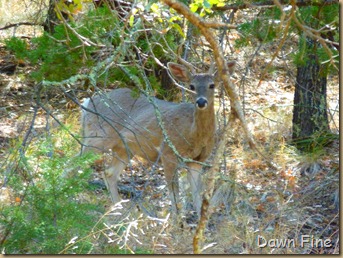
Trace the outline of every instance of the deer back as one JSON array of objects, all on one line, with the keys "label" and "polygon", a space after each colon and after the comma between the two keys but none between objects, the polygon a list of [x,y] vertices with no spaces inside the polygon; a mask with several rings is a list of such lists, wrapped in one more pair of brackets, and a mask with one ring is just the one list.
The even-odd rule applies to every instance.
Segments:
[{"label": "deer back", "polygon": [[[83,105],[93,112],[83,112],[82,120],[85,139],[84,144],[90,148],[97,149],[102,152],[106,152],[110,150],[116,152],[118,148],[129,148],[133,155],[134,154],[153,161],[157,158],[163,142],[163,136],[161,127],[156,119],[155,108],[147,99],[145,96],[136,97],[134,93],[129,89],[125,88],[121,88],[112,91],[101,96],[99,95],[87,100]],[[170,139],[176,146],[181,145],[180,140],[184,144],[188,137],[187,133],[191,127],[194,110],[194,106],[189,103],[178,104],[157,99],[154,100],[161,113],[165,129]]]}]

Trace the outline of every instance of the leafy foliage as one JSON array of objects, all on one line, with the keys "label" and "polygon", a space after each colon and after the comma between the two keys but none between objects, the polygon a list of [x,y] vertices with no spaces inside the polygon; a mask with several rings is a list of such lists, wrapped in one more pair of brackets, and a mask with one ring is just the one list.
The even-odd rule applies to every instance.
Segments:
[{"label": "leafy foliage", "polygon": [[61,20],[63,20],[63,16],[62,13],[63,13],[67,14],[69,19],[74,21],[73,16],[75,14],[76,14],[82,10],[82,8],[83,2],[87,2],[84,0],[76,0],[68,1],[60,0],[56,2],[54,10],[55,10],[57,17]]},{"label": "leafy foliage", "polygon": [[277,22],[280,18],[280,12],[278,8],[274,7],[269,10],[266,10],[261,13],[259,17],[245,23],[240,24],[238,28],[239,31],[243,36],[235,42],[235,46],[238,48],[252,44],[256,42],[263,42],[265,43],[270,42],[277,38],[280,31],[279,26]]},{"label": "leafy foliage", "polygon": [[189,6],[191,11],[195,13],[196,11],[202,17],[206,15],[207,14],[212,14],[213,12],[212,7],[215,6],[220,7],[225,6],[225,1],[223,0],[194,0]]},{"label": "leafy foliage", "polygon": [[[329,40],[339,42],[339,33],[333,33],[332,28],[338,27],[339,23],[338,8],[340,7],[337,5],[329,5],[322,8],[315,7],[317,6],[302,8],[300,10],[300,18],[306,22],[310,26],[316,28],[327,28],[322,31],[321,37],[329,39]],[[306,34],[302,33],[301,32],[299,40],[299,48],[297,52],[293,56],[295,65],[304,65],[309,61],[307,53],[315,54],[318,58],[318,62],[323,64],[323,67],[325,67],[325,74],[331,71],[332,66],[327,62],[333,57],[338,63],[339,59],[339,54],[338,50],[334,48],[330,48],[331,56],[324,47],[319,44],[315,45],[319,47],[311,47],[311,44],[307,44]]]},{"label": "leafy foliage", "polygon": [[107,34],[107,31],[114,31],[115,26],[118,22],[117,18],[111,14],[109,9],[105,8],[100,8],[90,12],[84,19],[82,26],[70,24],[67,28],[63,23],[55,27],[55,31],[53,35],[46,33],[39,37],[32,39],[32,46],[30,50],[24,47],[26,43],[22,40],[16,38],[12,38],[5,41],[8,48],[14,52],[18,58],[23,58],[32,64],[37,66],[37,70],[30,75],[37,81],[45,80],[58,81],[66,79],[73,75],[77,74],[81,68],[88,68],[94,66],[95,61],[91,56],[97,48],[93,45],[84,43],[82,37],[87,38],[97,44],[108,43],[108,38],[112,44],[118,44],[119,40],[118,33]]}]

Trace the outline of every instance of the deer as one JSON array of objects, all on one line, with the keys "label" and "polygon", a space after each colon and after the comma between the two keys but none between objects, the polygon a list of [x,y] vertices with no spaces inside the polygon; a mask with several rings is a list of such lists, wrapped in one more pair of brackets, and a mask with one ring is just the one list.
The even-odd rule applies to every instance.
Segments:
[{"label": "deer", "polygon": [[[169,62],[167,64],[168,70],[174,79],[188,86],[193,98],[193,103],[178,103],[170,102],[151,97],[150,102],[148,97],[144,95],[138,95],[128,88],[119,88],[106,93],[88,98],[83,102],[81,119],[83,135],[82,153],[92,151],[103,153],[111,153],[111,161],[106,165],[103,177],[113,203],[121,201],[117,184],[121,173],[127,166],[132,157],[137,156],[152,162],[160,159],[162,163],[172,208],[172,213],[178,214],[180,205],[179,186],[177,169],[180,162],[180,156],[192,161],[187,163],[188,167],[187,178],[191,187],[194,208],[199,216],[200,214],[202,199],[201,194],[203,187],[201,176],[203,164],[211,153],[215,143],[215,124],[214,91],[218,82],[215,71],[211,70],[206,73],[197,73],[190,66]],[[228,62],[227,66],[231,75],[233,73],[235,62]],[[156,118],[156,108],[160,111],[161,121]],[[163,120],[163,127],[160,125]]]}]

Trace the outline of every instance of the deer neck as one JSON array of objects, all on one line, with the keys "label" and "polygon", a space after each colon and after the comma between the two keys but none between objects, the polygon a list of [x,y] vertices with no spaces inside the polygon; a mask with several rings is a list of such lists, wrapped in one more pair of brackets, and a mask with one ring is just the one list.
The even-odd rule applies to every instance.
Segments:
[{"label": "deer neck", "polygon": [[211,105],[209,107],[204,110],[201,110],[196,107],[195,107],[192,127],[192,131],[196,139],[200,141],[204,139],[205,140],[211,137],[213,137],[213,133],[215,129],[215,118],[214,120],[215,115],[214,111],[214,107],[215,106]]}]

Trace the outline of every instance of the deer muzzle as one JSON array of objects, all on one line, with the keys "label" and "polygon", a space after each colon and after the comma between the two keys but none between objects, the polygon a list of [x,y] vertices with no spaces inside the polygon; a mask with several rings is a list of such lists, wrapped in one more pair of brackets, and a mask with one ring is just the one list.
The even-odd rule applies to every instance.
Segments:
[{"label": "deer muzzle", "polygon": [[207,99],[203,97],[199,97],[198,99],[197,97],[196,104],[197,108],[202,109],[206,109],[208,104],[208,103]]}]

